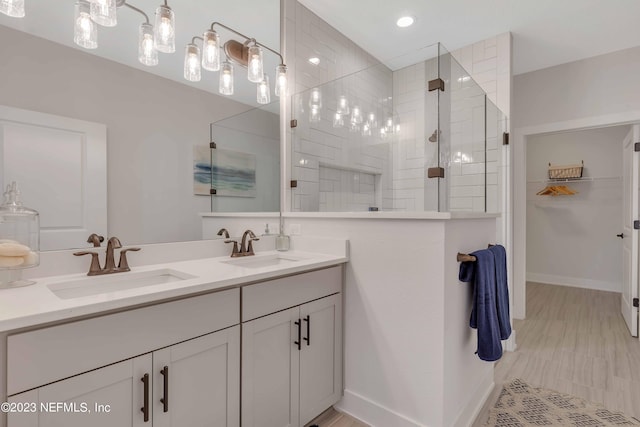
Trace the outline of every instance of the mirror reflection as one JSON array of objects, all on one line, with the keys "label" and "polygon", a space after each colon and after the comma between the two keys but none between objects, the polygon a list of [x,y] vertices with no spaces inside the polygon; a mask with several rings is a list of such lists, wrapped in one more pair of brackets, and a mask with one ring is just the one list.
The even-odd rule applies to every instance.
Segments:
[{"label": "mirror reflection", "polygon": [[[279,144],[274,143],[280,136],[275,134],[279,106],[255,112],[250,131],[240,132],[231,126],[234,117],[256,107],[256,84],[246,80],[247,69],[235,65],[234,95],[219,96],[219,73],[201,69],[201,80],[196,82],[185,81],[185,49],[191,42],[202,45],[199,39],[214,21],[218,21],[279,51],[280,12],[278,0],[261,1],[241,0],[226,5],[223,9],[211,7],[208,1],[168,2],[175,15],[175,53],[158,53],[158,65],[149,67],[139,61],[139,28],[146,18],[130,8],[119,8],[116,27],[97,26],[98,48],[85,50],[74,43],[74,2],[53,2],[45,0],[28,0],[25,18],[13,18],[0,14],[0,105],[104,126],[106,130],[107,234],[118,236],[126,245],[201,239],[201,222],[198,213],[212,211],[277,211],[279,206],[279,185],[273,186],[274,194],[259,189],[268,182],[279,182]],[[215,198],[194,194],[194,147],[208,145],[213,133],[211,123],[218,123],[221,145],[224,149],[253,154],[257,158],[275,160],[255,164],[257,197],[226,196]],[[264,50],[264,69],[271,77],[271,101],[277,100],[273,93],[275,73],[281,59]],[[153,25],[159,0],[133,0],[130,4],[146,13]],[[0,146],[4,140],[8,119],[0,117]],[[22,195],[26,205],[38,209],[39,202],[26,193]],[[49,169],[65,169],[65,157],[49,160],[58,163]],[[223,41],[233,38],[233,33],[217,28]],[[58,189],[43,179],[42,187],[55,194]],[[94,190],[84,182],[81,189],[83,197]],[[1,176],[3,183],[11,181],[4,166]],[[66,247],[82,247],[87,245],[83,240]],[[231,122],[220,122],[231,117]]]}]

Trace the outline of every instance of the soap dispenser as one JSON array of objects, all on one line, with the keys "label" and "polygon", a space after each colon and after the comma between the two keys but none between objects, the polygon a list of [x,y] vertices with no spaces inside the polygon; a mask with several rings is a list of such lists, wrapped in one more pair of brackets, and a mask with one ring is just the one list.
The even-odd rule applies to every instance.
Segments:
[{"label": "soap dispenser", "polygon": [[21,279],[22,269],[36,267],[39,263],[39,215],[37,211],[23,206],[16,183],[12,182],[7,188],[4,194],[4,202],[0,207],[0,288],[11,288],[34,284],[36,282]]}]

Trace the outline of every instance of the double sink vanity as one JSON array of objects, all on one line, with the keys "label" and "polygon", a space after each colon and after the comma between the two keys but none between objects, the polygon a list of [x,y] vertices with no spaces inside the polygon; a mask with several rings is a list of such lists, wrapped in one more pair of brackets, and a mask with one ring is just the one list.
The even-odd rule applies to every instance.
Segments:
[{"label": "double sink vanity", "polygon": [[82,273],[38,278],[35,286],[4,290],[0,295],[0,400],[6,403],[0,421],[1,427],[67,426],[187,426],[206,425],[231,427],[302,426],[339,400],[342,394],[342,310],[343,264],[348,261],[347,242],[331,239],[293,239],[291,251],[283,252],[272,250],[273,239],[263,239],[254,256],[215,256],[230,249],[222,240],[208,241],[213,257],[131,267],[131,272],[90,276]]}]

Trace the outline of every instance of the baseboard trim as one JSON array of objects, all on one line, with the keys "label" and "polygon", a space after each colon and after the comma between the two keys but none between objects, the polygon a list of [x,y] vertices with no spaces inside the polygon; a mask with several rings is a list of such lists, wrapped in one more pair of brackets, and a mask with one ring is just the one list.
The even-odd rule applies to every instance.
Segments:
[{"label": "baseboard trim", "polygon": [[619,283],[593,280],[589,279],[561,276],[533,273],[528,272],[526,275],[527,282],[532,282],[573,287],[612,292],[621,292],[621,284]]},{"label": "baseboard trim", "polygon": [[350,390],[345,390],[342,400],[335,405],[336,409],[373,427],[428,427],[428,426],[396,412]]},{"label": "baseboard trim", "polygon": [[[489,397],[493,391],[495,386],[494,379],[494,370],[492,369],[489,376],[488,374],[474,391],[474,396],[478,396],[478,398],[471,399],[469,405],[461,412],[456,421],[452,426],[455,427],[471,427],[480,413]],[[471,405],[476,402],[475,406]]]}]

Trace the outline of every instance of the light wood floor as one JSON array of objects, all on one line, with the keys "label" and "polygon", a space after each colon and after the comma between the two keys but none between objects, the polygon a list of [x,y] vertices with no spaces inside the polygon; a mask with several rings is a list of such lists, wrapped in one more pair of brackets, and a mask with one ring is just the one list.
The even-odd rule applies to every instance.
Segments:
[{"label": "light wood floor", "polygon": [[640,419],[640,340],[631,337],[620,313],[620,294],[615,293],[533,283],[527,283],[527,320],[515,321],[517,351],[505,353],[495,368],[495,389],[473,426],[482,426],[488,417],[489,408],[493,406],[501,389],[501,384],[515,378],[519,378],[534,386],[552,389],[577,396]]},{"label": "light wood floor", "polygon": [[318,427],[369,427],[368,425],[361,422],[345,414],[339,412],[332,408],[326,411],[307,425],[308,426],[314,425],[318,425]]}]

